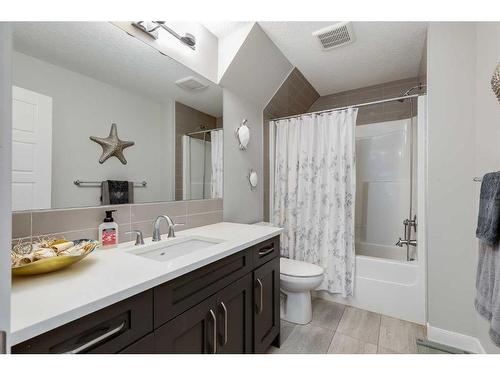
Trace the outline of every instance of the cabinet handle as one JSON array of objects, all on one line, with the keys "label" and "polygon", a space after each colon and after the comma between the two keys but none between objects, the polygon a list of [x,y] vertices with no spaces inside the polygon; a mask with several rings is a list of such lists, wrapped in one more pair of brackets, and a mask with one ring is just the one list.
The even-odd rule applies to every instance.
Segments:
[{"label": "cabinet handle", "polygon": [[263,285],[260,279],[257,278],[256,281],[258,285],[260,293],[260,302],[257,310],[257,314],[261,314],[263,310]]},{"label": "cabinet handle", "polygon": [[211,353],[216,354],[217,352],[217,327],[216,316],[213,310],[211,308],[209,311],[211,315],[213,322],[213,352]]},{"label": "cabinet handle", "polygon": [[220,304],[223,310],[224,314],[224,337],[222,345],[224,345],[227,343],[228,339],[228,311],[224,303],[222,301]]},{"label": "cabinet handle", "polygon": [[273,252],[274,250],[274,244],[271,245],[260,249],[259,250],[259,256],[261,257],[269,254]]},{"label": "cabinet handle", "polygon": [[77,354],[99,343],[112,336],[121,331],[124,327],[126,323],[124,320],[119,326],[94,339],[70,351],[63,353],[66,354]]}]

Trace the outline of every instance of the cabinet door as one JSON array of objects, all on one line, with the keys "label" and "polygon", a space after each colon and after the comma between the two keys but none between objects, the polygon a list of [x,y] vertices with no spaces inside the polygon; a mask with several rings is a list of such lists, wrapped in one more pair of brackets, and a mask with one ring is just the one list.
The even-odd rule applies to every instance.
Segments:
[{"label": "cabinet door", "polygon": [[216,328],[216,310],[213,298],[209,298],[181,314],[172,320],[163,325],[154,332],[156,352],[162,354],[192,354],[215,353],[216,349],[217,333]]},{"label": "cabinet door", "polygon": [[273,341],[279,340],[280,324],[280,290],[279,286],[280,278],[280,257],[276,258],[266,263],[254,271],[254,304],[255,308],[254,317],[254,349],[255,353],[265,353]]},{"label": "cabinet door", "polygon": [[252,286],[252,275],[248,274],[242,278],[225,288],[216,295],[218,344],[217,349],[217,353],[230,354],[252,353],[252,332],[253,309]]},{"label": "cabinet door", "polygon": [[126,348],[119,353],[121,354],[155,354],[154,338],[154,334],[150,332],[150,334],[139,340]]}]

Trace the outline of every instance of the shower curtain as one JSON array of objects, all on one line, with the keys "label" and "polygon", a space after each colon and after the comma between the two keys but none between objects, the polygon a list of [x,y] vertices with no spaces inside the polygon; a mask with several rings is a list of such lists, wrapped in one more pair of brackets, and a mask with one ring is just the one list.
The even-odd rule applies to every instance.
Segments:
[{"label": "shower curtain", "polygon": [[345,296],[352,295],[355,260],[354,236],[355,162],[355,128],[357,109],[352,108],[346,110],[320,114],[304,115],[297,118],[275,121],[275,155],[273,208],[272,217],[273,223],[284,228],[281,240],[281,252],[283,256],[320,265],[325,271],[323,281],[318,289],[341,294]]},{"label": "shower curtain", "polygon": [[219,130],[210,132],[211,138],[211,161],[212,165],[211,186],[211,198],[222,198],[223,194],[223,130]]}]

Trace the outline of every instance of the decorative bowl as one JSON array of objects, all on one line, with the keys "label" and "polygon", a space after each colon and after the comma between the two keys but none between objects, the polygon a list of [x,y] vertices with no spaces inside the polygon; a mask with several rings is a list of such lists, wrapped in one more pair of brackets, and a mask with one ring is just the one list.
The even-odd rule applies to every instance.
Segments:
[{"label": "decorative bowl", "polygon": [[87,256],[101,244],[98,241],[85,239],[71,241],[76,245],[83,241],[89,241],[92,245],[85,253],[78,255],[69,255],[55,256],[53,257],[40,259],[25,265],[14,267],[13,266],[11,271],[13,276],[25,276],[41,274],[52,272],[65,268],[83,259]]}]

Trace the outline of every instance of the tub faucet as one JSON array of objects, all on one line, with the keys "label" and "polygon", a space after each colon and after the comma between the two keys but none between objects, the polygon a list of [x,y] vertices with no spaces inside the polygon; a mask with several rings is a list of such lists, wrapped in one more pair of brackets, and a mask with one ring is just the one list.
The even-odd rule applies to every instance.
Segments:
[{"label": "tub faucet", "polygon": [[415,240],[411,240],[401,239],[401,236],[395,245],[396,246],[400,247],[407,246],[417,246],[417,241]]},{"label": "tub faucet", "polygon": [[168,233],[167,238],[174,238],[175,236],[175,229],[174,231],[175,226],[180,225],[184,225],[182,224],[174,224],[173,220],[167,215],[159,215],[154,222],[153,227],[153,234],[152,241],[156,242],[161,240],[160,228],[160,224],[162,219],[165,219],[168,225]]}]

